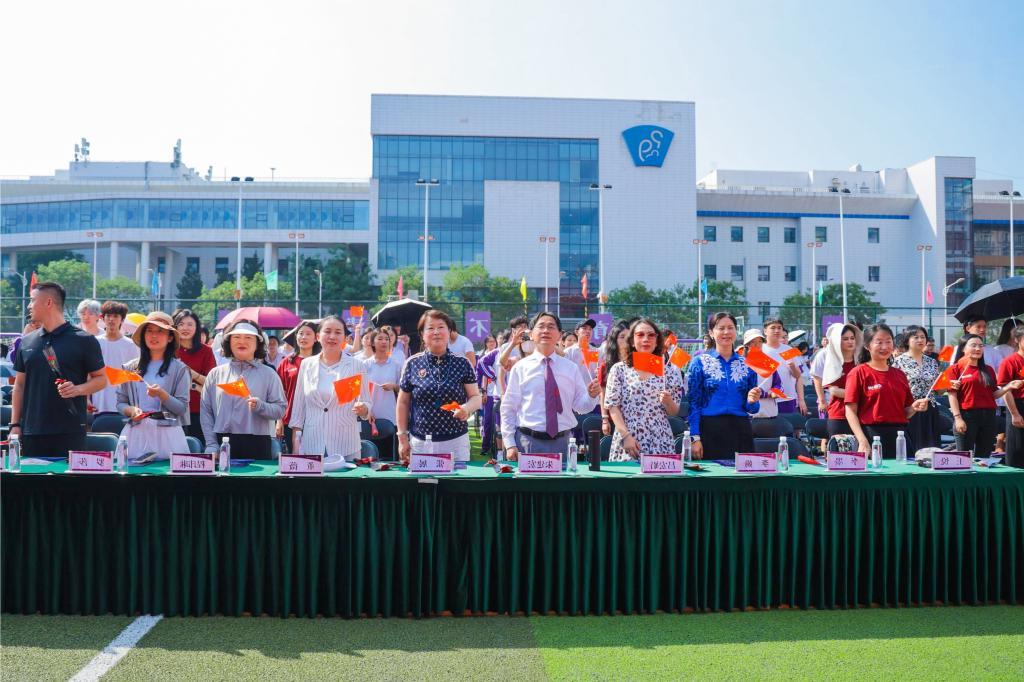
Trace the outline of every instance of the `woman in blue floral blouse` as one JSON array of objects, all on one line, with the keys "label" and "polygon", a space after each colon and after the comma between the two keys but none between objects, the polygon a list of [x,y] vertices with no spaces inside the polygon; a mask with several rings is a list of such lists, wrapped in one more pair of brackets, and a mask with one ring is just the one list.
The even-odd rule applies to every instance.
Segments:
[{"label": "woman in blue floral blouse", "polygon": [[750,419],[759,409],[761,390],[757,387],[758,377],[733,350],[737,334],[736,319],[729,313],[719,312],[711,318],[708,328],[715,347],[697,356],[690,364],[687,380],[689,401],[689,418],[690,430],[693,441],[693,458],[734,459],[736,452],[753,452],[753,437]]}]

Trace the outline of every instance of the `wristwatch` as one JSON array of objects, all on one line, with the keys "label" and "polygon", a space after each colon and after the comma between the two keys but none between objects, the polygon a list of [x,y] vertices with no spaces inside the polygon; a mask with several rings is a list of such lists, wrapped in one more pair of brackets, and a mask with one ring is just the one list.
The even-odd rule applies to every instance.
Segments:
[{"label": "wristwatch", "polygon": [[403,431],[396,431],[396,436],[404,436],[402,435],[408,436],[410,432],[407,430]]},{"label": "wristwatch", "polygon": [[701,440],[701,436],[699,435],[695,435],[691,437],[691,441],[694,442],[700,442]]}]

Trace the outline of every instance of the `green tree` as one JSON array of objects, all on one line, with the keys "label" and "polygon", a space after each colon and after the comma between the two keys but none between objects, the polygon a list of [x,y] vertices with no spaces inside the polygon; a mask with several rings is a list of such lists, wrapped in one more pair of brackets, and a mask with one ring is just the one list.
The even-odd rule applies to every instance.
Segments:
[{"label": "green tree", "polygon": [[482,264],[473,264],[466,266],[453,266],[446,273],[443,279],[443,299],[454,302],[478,301],[483,302],[521,302],[521,295],[519,291],[519,282],[506,277],[491,276]]},{"label": "green tree", "polygon": [[122,276],[117,276],[110,279],[99,279],[97,283],[97,299],[101,301],[112,300],[118,300],[123,301],[135,299],[146,299],[150,297],[150,291],[132,279]]},{"label": "green tree", "polygon": [[324,313],[338,313],[337,306],[349,303],[376,300],[380,294],[380,289],[374,282],[374,278],[369,264],[366,258],[356,253],[347,246],[343,245],[330,248],[326,261],[316,258],[305,258],[300,273],[299,293],[302,312],[307,316],[312,316],[317,312],[318,290],[319,282],[315,271],[319,269],[323,276],[323,292],[322,301],[331,302],[324,307]]},{"label": "green tree", "polygon": [[203,291],[203,282],[200,274],[196,271],[187,271],[177,285],[177,297],[183,301],[193,301],[199,298]]},{"label": "green tree", "polygon": [[2,307],[0,307],[0,331],[9,332],[21,332],[24,325],[23,305],[21,297],[20,279],[17,292],[6,279],[1,279],[0,284],[0,297],[2,297]]},{"label": "green tree", "polygon": [[[887,310],[874,300],[875,292],[867,291],[863,285],[856,283],[847,283],[847,307],[850,319],[860,324],[869,324],[881,319]],[[812,307],[811,292],[799,292],[786,297],[778,313],[789,328],[808,327],[812,325]],[[829,284],[824,286],[822,302],[817,305],[816,315],[819,327],[824,315],[842,315],[842,284]],[[813,294],[817,300],[817,290]]]},{"label": "green tree", "polygon": [[[218,309],[230,310],[235,308],[234,291],[234,280],[218,284],[214,289],[205,290],[198,298],[192,308],[204,323],[212,327],[216,323]],[[242,278],[242,288],[241,307],[252,306],[272,305],[276,302],[268,296],[275,292],[268,292],[264,275],[260,272],[249,278]],[[293,294],[293,283],[279,280],[279,293],[281,301],[290,301]]]},{"label": "green tree", "polygon": [[[388,275],[381,284],[379,297],[382,302],[387,302],[389,298],[397,295],[397,286],[400,276],[403,280],[403,285],[405,294],[413,290],[419,292],[422,299],[422,269],[415,266],[405,266]],[[440,289],[431,283],[429,300],[436,301],[440,296]]]},{"label": "green tree", "polygon": [[[242,278],[251,278],[258,273],[263,273],[263,260],[259,255],[258,251],[254,250],[251,256],[243,257]],[[235,276],[233,272],[231,278],[233,280]]]},{"label": "green tree", "polygon": [[93,268],[88,264],[78,260],[59,260],[39,265],[37,272],[38,281],[53,281],[62,285],[65,289],[68,299],[80,299],[90,297],[92,289]]},{"label": "green tree", "polygon": [[[628,318],[636,316],[647,316],[661,323],[688,326],[681,328],[684,333],[702,332],[703,326],[697,324],[697,282],[690,286],[678,285],[670,289],[651,289],[641,282],[635,282],[627,287],[609,292],[609,303],[616,318]],[[747,302],[744,291],[730,282],[709,281],[709,291],[705,301],[703,311],[727,311],[739,317],[746,315]]]}]

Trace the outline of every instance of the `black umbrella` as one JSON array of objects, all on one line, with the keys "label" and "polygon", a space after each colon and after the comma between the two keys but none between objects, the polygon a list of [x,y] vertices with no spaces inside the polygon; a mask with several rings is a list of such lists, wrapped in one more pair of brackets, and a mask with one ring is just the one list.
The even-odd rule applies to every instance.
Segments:
[{"label": "black umbrella", "polygon": [[1024,276],[1015,276],[1001,279],[985,285],[970,295],[958,309],[954,315],[959,322],[964,323],[969,317],[979,316],[988,321],[1012,317],[1024,311]]},{"label": "black umbrella", "polygon": [[415,353],[419,351],[421,343],[416,328],[423,313],[433,308],[427,303],[407,298],[403,298],[386,304],[372,316],[371,321],[375,328],[387,325],[401,328],[401,333],[409,335],[410,353]]}]

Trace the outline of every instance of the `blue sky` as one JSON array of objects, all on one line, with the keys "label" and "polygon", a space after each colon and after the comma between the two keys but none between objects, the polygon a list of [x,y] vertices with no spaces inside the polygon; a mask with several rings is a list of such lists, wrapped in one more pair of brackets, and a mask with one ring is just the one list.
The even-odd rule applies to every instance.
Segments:
[{"label": "blue sky", "polygon": [[69,162],[74,142],[88,136],[95,160],[169,160],[175,139],[182,138],[185,162],[201,170],[214,165],[215,174],[268,176],[273,165],[279,177],[365,178],[370,172],[369,95],[380,92],[660,99],[697,102],[697,177],[716,167],[797,170],[846,167],[859,162],[867,169],[905,166],[936,154],[977,156],[978,177],[1011,179],[1024,188],[1024,2],[642,2],[471,1],[397,2],[201,2],[145,3],[102,0],[98,2],[17,3],[5,9],[5,40],[0,44],[6,105],[0,111],[0,175],[45,174]]}]

